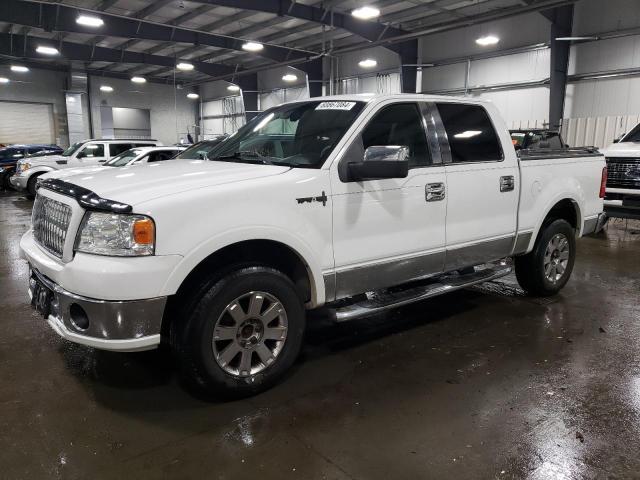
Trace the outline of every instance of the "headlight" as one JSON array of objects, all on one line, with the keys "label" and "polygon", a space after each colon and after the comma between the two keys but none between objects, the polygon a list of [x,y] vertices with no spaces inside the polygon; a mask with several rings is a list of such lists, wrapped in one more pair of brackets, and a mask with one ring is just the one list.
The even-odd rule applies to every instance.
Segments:
[{"label": "headlight", "polygon": [[95,212],[87,212],[83,220],[76,241],[76,251],[101,255],[114,256],[146,256],[154,254],[155,246],[155,225],[152,219],[143,215],[130,215]]},{"label": "headlight", "polygon": [[32,165],[28,162],[19,162],[17,167],[19,172],[22,172],[27,170],[31,168]]}]

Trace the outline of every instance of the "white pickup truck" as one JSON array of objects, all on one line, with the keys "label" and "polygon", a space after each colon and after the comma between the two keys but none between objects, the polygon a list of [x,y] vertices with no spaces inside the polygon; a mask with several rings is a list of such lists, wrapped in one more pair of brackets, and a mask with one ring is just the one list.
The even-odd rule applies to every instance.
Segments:
[{"label": "white pickup truck", "polygon": [[594,232],[603,214],[605,158],[593,149],[515,153],[507,128],[493,104],[466,99],[416,95],[364,97],[358,95],[320,98],[281,105],[258,115],[203,159],[143,166],[123,173],[117,170],[40,181],[30,229],[21,240],[21,249],[31,268],[30,291],[32,303],[58,334],[71,341],[107,350],[136,351],[168,344],[176,353],[185,376],[203,389],[236,396],[254,394],[274,384],[293,363],[301,348],[308,310],[326,307],[338,322],[357,318],[505,275],[512,263],[499,260],[513,256],[519,284],[532,295],[553,295],[569,280],[575,257],[575,237]]},{"label": "white pickup truck", "polygon": [[604,206],[605,212],[608,217],[614,217],[640,220],[640,123],[615,143],[603,150],[606,159],[608,170],[608,176]]}]

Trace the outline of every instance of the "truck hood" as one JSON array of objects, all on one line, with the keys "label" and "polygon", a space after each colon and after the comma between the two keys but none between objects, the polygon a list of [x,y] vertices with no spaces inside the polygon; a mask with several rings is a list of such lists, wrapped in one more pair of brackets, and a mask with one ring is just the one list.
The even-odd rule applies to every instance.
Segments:
[{"label": "truck hood", "polygon": [[622,142],[613,144],[600,151],[607,157],[640,157],[640,143],[628,142]]},{"label": "truck hood", "polygon": [[71,158],[60,155],[53,155],[49,155],[34,157],[26,157],[21,160],[24,162],[29,163],[33,166],[37,166],[42,165],[51,166],[54,168],[60,168],[65,164],[59,164],[56,162],[66,162]]},{"label": "truck hood", "polygon": [[46,173],[41,176],[42,179],[50,178],[65,179],[68,177],[75,175],[82,174],[86,175],[90,173],[95,173],[100,171],[109,170],[115,167],[95,166],[85,166],[87,167],[69,168],[60,170],[56,170]]},{"label": "truck hood", "polygon": [[103,167],[96,171],[79,170],[69,175],[64,175],[64,181],[89,189],[102,197],[132,205],[190,190],[243,181],[284,173],[289,170],[289,167],[200,160],[179,160],[175,161],[129,166],[119,168]]}]

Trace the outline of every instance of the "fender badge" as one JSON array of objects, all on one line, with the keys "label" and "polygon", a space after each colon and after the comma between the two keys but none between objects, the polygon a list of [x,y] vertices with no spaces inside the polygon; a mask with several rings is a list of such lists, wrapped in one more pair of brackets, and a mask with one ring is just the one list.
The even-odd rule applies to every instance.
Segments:
[{"label": "fender badge", "polygon": [[296,200],[298,204],[320,202],[325,206],[326,206],[328,199],[326,195],[325,191],[322,191],[322,195],[321,196],[313,197],[305,197],[297,198]]}]

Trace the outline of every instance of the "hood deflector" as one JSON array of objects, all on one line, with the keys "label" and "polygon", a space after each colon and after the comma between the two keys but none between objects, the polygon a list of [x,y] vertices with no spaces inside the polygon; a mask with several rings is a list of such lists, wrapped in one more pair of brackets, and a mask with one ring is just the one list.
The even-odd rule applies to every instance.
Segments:
[{"label": "hood deflector", "polygon": [[129,213],[133,210],[132,206],[112,200],[103,198],[94,192],[85,188],[76,185],[59,179],[44,179],[37,182],[37,189],[43,188],[75,199],[80,206],[88,210],[116,213]]}]

